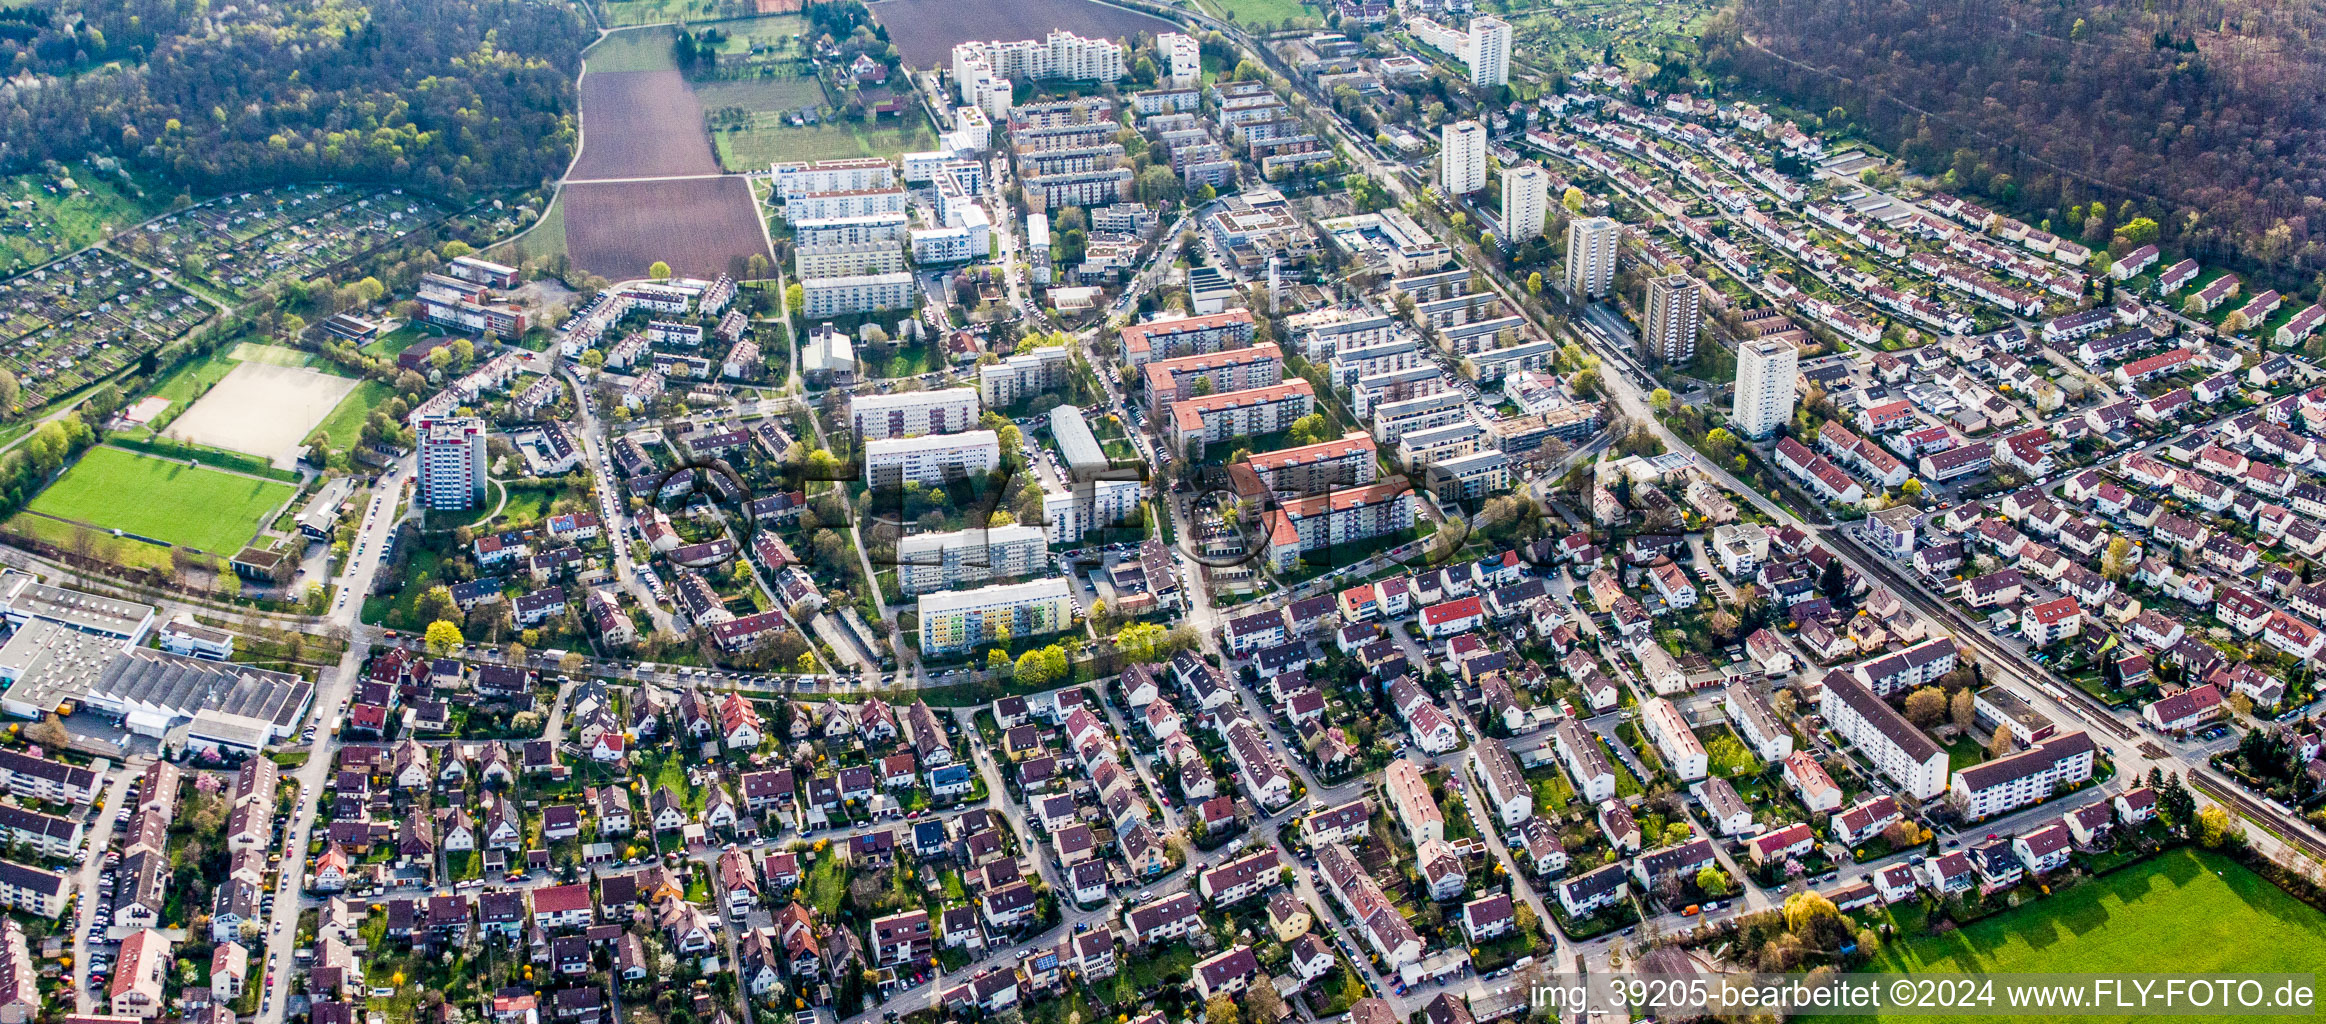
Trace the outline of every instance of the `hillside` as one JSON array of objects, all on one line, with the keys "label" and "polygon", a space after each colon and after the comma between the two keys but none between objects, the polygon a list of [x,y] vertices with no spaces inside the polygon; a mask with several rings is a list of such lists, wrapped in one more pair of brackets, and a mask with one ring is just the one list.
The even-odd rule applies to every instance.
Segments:
[{"label": "hillside", "polygon": [[[2104,245],[2116,225],[2136,214],[2157,220],[2167,241],[2204,260],[2269,272],[2282,283],[2307,282],[2326,262],[2326,116],[2315,100],[2326,88],[2326,4],[2265,5],[2249,0],[2151,0],[2074,5],[2030,0],[1742,0],[1710,26],[1704,39],[1709,67],[1829,119],[1837,117],[1929,175],[1952,175],[1951,184],[2033,222],[2049,218],[2056,233]],[[2090,217],[2095,200],[2107,205],[2103,218]]]},{"label": "hillside", "polygon": [[17,172],[46,160],[72,161],[94,153],[116,156],[200,193],[314,178],[390,182],[454,196],[487,187],[529,186],[561,173],[573,147],[579,51],[593,36],[573,7],[494,0],[296,0],[276,4],[209,5],[176,0],[62,0],[54,5],[0,9],[0,129],[0,174]]}]

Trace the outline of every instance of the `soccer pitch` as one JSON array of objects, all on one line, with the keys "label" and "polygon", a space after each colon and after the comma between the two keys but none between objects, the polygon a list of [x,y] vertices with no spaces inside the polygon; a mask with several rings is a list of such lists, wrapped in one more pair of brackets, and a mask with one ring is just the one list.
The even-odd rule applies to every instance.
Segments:
[{"label": "soccer pitch", "polygon": [[262,518],[271,514],[295,493],[293,485],[133,453],[109,447],[95,447],[28,506],[30,511],[230,556],[251,541]]}]

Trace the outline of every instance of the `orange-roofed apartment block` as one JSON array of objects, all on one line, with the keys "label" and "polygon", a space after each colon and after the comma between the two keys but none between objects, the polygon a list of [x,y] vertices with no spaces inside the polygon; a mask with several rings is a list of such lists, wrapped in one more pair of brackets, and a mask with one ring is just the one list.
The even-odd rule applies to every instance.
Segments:
[{"label": "orange-roofed apartment block", "polygon": [[1377,483],[1295,499],[1262,514],[1261,527],[1268,564],[1275,573],[1289,572],[1304,554],[1337,545],[1354,544],[1410,528],[1416,520],[1413,494],[1404,477],[1393,477]]},{"label": "orange-roofed apartment block", "polygon": [[1250,437],[1283,431],[1315,408],[1314,387],[1303,378],[1286,383],[1183,400],[1170,405],[1169,434],[1174,448],[1191,460],[1201,460],[1206,445],[1240,437]]}]

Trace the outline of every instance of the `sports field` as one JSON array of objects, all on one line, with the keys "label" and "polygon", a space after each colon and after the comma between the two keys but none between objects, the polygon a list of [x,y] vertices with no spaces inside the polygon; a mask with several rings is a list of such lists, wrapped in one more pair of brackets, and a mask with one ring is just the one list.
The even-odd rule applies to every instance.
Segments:
[{"label": "sports field", "polygon": [[363,426],[374,409],[384,406],[395,395],[392,387],[378,381],[365,380],[351,392],[315,427],[306,440],[312,442],[316,433],[328,434],[332,450],[351,450],[357,445]]},{"label": "sports field", "polygon": [[296,492],[292,485],[137,454],[103,446],[91,449],[54,484],[34,499],[28,510],[218,553],[232,554],[250,541],[263,518],[272,514]]},{"label": "sports field", "polygon": [[[2326,916],[2223,856],[2197,850],[2178,850],[2052,897],[1978,921],[1966,928],[1939,936],[1920,936],[1888,945],[1868,971],[1908,973],[2093,973],[2252,974],[2313,972],[2326,962]],[[2003,1020],[1983,1017],[1939,1018],[1917,1016],[1911,1020]]]}]

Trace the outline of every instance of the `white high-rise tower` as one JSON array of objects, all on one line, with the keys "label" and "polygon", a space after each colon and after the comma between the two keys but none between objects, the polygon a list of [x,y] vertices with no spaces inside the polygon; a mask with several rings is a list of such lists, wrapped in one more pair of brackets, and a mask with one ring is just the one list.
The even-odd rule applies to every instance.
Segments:
[{"label": "white high-rise tower", "polygon": [[1481,88],[1508,85],[1513,36],[1511,25],[1497,17],[1482,15],[1471,18],[1469,23],[1468,62],[1471,84]]},{"label": "white high-rise tower", "polygon": [[1485,128],[1476,120],[1447,123],[1441,132],[1440,178],[1441,188],[1450,195],[1466,194],[1484,188],[1487,180],[1487,138]]},{"label": "white high-rise tower", "polygon": [[1609,217],[1576,218],[1569,222],[1565,271],[1565,286],[1579,301],[1605,297],[1612,289],[1619,249],[1620,225]]},{"label": "white high-rise tower", "polygon": [[1794,407],[1798,352],[1794,346],[1782,340],[1758,339],[1741,344],[1738,354],[1738,370],[1732,407],[1732,419],[1740,432],[1751,438],[1763,438],[1791,419]]},{"label": "white high-rise tower", "polygon": [[1504,169],[1502,203],[1502,239],[1512,244],[1543,235],[1547,213],[1549,174],[1541,168],[1530,163]]}]

